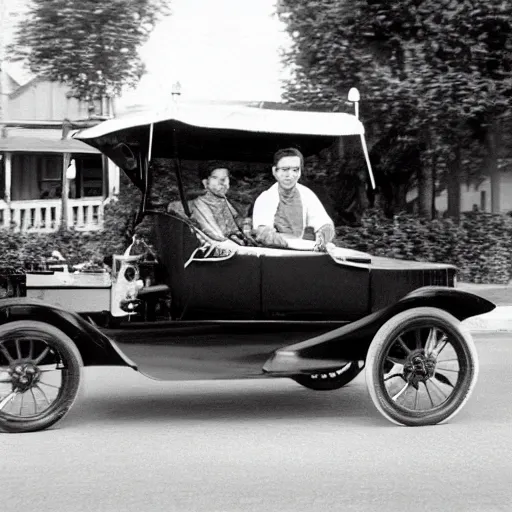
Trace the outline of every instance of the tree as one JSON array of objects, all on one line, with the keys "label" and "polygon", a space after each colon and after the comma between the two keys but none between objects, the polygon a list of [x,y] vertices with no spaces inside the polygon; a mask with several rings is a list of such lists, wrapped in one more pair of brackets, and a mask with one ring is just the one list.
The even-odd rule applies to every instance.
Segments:
[{"label": "tree", "polygon": [[[510,99],[512,92],[512,60],[510,52],[512,45],[512,6],[507,2],[497,0],[486,2],[445,0],[440,6],[437,0],[405,1],[410,30],[400,35],[398,44],[402,65],[402,81],[409,89],[421,84],[423,94],[419,95],[421,117],[426,121],[431,136],[442,136],[450,160],[448,180],[449,214],[457,216],[459,211],[461,179],[467,174],[462,165],[464,155],[475,138],[470,129],[471,125],[484,134],[483,141],[488,152],[484,167],[493,182],[493,209],[499,211],[497,169],[497,124],[503,115],[510,115]],[[373,2],[377,20],[375,34],[393,25],[394,10],[382,2]]]},{"label": "tree", "polygon": [[[464,159],[475,140],[487,141],[487,148],[496,148],[496,141],[488,139],[498,116],[510,113],[512,54],[511,24],[512,8],[509,2],[494,0],[485,3],[469,0],[403,0],[399,1],[279,0],[278,11],[292,39],[291,49],[284,55],[284,61],[294,69],[293,77],[286,85],[286,97],[289,101],[314,104],[322,108],[343,109],[345,92],[352,86],[360,87],[364,99],[362,116],[380,142],[381,161],[377,181],[404,181],[403,159],[397,152],[388,130],[399,130],[403,155],[420,153],[416,171],[409,169],[407,182],[420,188],[420,212],[426,215],[431,215],[435,182],[449,184],[451,210],[458,199]],[[403,201],[394,201],[397,209],[404,207]],[[440,169],[446,169],[448,176],[439,176]]]},{"label": "tree", "polygon": [[41,76],[68,84],[77,98],[88,101],[119,95],[123,86],[135,86],[144,72],[144,66],[138,54],[138,49],[148,38],[157,20],[168,13],[167,0],[83,0],[79,2],[72,0],[33,0],[27,18],[18,27],[13,44],[10,49],[13,59],[25,59],[31,71]]},{"label": "tree", "polygon": [[[285,97],[287,101],[333,110],[347,110],[346,95],[350,87],[355,86],[360,90],[363,99],[361,114],[368,129],[369,145],[377,148],[376,176],[380,199],[386,210],[405,208],[405,190],[416,170],[411,166],[405,167],[397,147],[403,148],[405,154],[416,152],[417,136],[419,129],[415,91],[409,90],[402,85],[398,66],[392,64],[397,60],[395,43],[381,43],[381,36],[374,36],[368,24],[369,7],[367,1],[329,0],[298,0],[281,0],[278,5],[278,13],[286,25],[292,41],[290,50],[283,55],[284,63],[293,69],[292,78],[285,85]],[[349,165],[349,173],[358,174],[358,169]],[[364,198],[364,191],[360,190],[355,193],[355,197]],[[364,202],[360,200],[357,208],[360,212],[364,207]],[[352,179],[361,188],[365,184],[360,180]],[[376,160],[375,149],[372,153],[372,160]]]}]

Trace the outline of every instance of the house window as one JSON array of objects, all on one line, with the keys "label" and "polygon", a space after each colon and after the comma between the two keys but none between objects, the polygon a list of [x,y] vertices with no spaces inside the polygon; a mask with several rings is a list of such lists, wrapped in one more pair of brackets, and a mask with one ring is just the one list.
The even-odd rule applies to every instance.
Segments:
[{"label": "house window", "polygon": [[62,155],[39,155],[36,157],[39,179],[40,198],[60,198],[62,195],[62,177],[63,159]]},{"label": "house window", "polygon": [[[62,197],[62,177],[64,161],[64,154],[57,154],[13,153],[12,158],[12,179],[11,196],[13,200],[55,199]],[[70,158],[75,160],[76,170],[76,179],[70,181],[70,198],[101,197],[104,193],[104,179],[102,159],[101,155],[77,154],[72,154]]]},{"label": "house window", "polygon": [[60,197],[62,189],[61,177],[62,169],[62,155],[54,154],[13,153],[11,162],[12,172],[12,179],[11,194],[12,200],[31,200],[45,198],[55,198]]},{"label": "house window", "polygon": [[74,155],[72,156],[75,160],[77,170],[76,187],[77,193],[77,197],[92,197],[103,196],[103,165],[101,155]]},{"label": "house window", "polygon": [[[62,197],[62,176],[64,161],[64,154],[57,154],[13,153],[12,158],[12,179],[11,196],[13,200],[55,199]],[[70,198],[79,198],[103,196],[104,181],[101,155],[94,155],[72,154],[71,158],[75,160],[77,170],[76,179],[70,182]]]},{"label": "house window", "polygon": [[480,210],[485,212],[486,210],[487,205],[486,192],[487,191],[483,190],[480,193]]}]

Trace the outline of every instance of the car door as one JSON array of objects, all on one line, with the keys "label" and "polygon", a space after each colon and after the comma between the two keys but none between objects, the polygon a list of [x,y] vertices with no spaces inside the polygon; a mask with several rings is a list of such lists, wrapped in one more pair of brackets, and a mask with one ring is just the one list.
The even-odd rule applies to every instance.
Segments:
[{"label": "car door", "polygon": [[328,254],[305,251],[276,250],[266,252],[261,258],[262,302],[263,316],[270,318],[301,318],[341,320],[354,320],[366,315],[370,307],[370,272],[368,267],[344,265],[334,261]]}]

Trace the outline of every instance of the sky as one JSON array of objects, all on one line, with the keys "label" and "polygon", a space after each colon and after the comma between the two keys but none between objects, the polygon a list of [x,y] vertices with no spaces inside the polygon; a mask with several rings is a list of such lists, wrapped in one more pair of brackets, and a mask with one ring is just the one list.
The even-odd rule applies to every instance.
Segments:
[{"label": "sky", "polygon": [[168,96],[173,83],[180,81],[183,99],[236,100],[254,100],[279,101],[281,92],[280,79],[284,74],[279,57],[279,48],[287,46],[287,37],[280,22],[273,16],[275,0],[171,0],[172,14],[157,25],[150,39],[141,49],[141,55],[148,69],[136,90],[125,93],[119,105],[122,109],[126,105],[152,103]]},{"label": "sky", "polygon": [[[181,82],[183,99],[279,101],[280,97],[280,78],[285,76],[286,71],[282,69],[279,56],[279,49],[287,46],[288,39],[283,26],[274,15],[276,0],[169,0],[171,15],[163,19],[156,27],[149,40],[139,51],[148,71],[135,91],[127,91],[118,103],[120,109],[133,104],[142,105],[156,103],[169,96],[171,85],[177,81]],[[4,21],[0,38],[6,42],[11,39],[12,19],[7,16],[10,12],[18,14],[17,20],[22,16],[28,0],[0,0],[0,13]]]}]

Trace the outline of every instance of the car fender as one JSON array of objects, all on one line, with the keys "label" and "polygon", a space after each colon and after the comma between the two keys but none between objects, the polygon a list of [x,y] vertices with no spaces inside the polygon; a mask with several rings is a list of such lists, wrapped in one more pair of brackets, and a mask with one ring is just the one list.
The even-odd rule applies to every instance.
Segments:
[{"label": "car fender", "polygon": [[469,292],[447,287],[430,286],[420,288],[410,293],[394,304],[381,309],[358,320],[308,340],[277,350],[265,364],[263,370],[269,373],[288,374],[293,375],[321,370],[337,369],[351,361],[365,360],[370,345],[376,333],[389,319],[405,310],[420,307],[432,307],[446,311],[461,321],[467,318],[492,311],[496,306],[489,301]]},{"label": "car fender", "polygon": [[26,320],[35,320],[49,324],[59,329],[72,339],[78,348],[85,366],[107,365],[112,366],[127,366],[137,369],[136,365],[124,355],[114,342],[77,314],[36,299],[18,298],[0,299],[0,324],[5,324],[13,321]]}]

